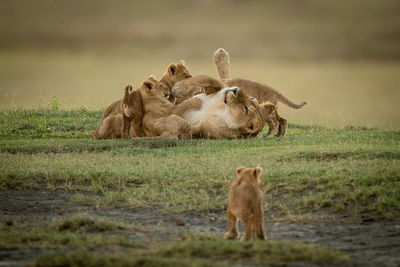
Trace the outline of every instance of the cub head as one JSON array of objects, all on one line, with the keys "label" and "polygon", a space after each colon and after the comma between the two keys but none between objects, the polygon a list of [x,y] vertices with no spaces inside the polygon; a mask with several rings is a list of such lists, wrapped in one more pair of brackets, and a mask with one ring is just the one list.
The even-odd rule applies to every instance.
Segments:
[{"label": "cub head", "polygon": [[252,184],[256,184],[257,186],[262,187],[262,180],[261,176],[262,172],[262,168],[261,167],[249,168],[243,167],[239,167],[236,172],[237,172],[237,180],[240,184],[241,181],[245,181]]},{"label": "cub head", "polygon": [[143,82],[139,88],[140,93],[143,101],[146,97],[158,96],[154,90],[153,91],[154,86],[158,83],[154,76],[149,76],[146,81]]},{"label": "cub head", "polygon": [[153,90],[155,94],[159,96],[160,98],[164,98],[171,102],[171,103],[175,104],[176,100],[176,99],[171,93],[171,89],[168,85],[168,84],[162,81],[158,81],[154,86],[152,90]]},{"label": "cub head", "polygon": [[177,82],[182,80],[187,79],[192,77],[188,70],[187,69],[183,60],[181,60],[177,63],[172,63],[168,66],[166,71],[161,80],[162,81],[167,82],[171,87]]},{"label": "cub head", "polygon": [[271,106],[259,105],[256,99],[248,96],[238,87],[234,87],[225,89],[224,93],[225,93],[224,101],[228,110],[230,114],[234,119],[237,125],[239,123],[239,128],[243,137],[256,136],[264,127],[266,121],[265,116],[270,110]]},{"label": "cub head", "polygon": [[176,98],[171,94],[171,89],[166,82],[160,81],[157,80],[154,75],[150,75],[147,80],[152,83],[154,84],[152,89],[151,90],[158,96],[166,99],[172,103],[175,103]]},{"label": "cub head", "polygon": [[123,112],[126,117],[131,118],[135,116],[142,116],[142,105],[141,98],[139,90],[134,90],[132,86],[130,85],[129,85],[125,87],[125,93],[122,101],[123,107]]},{"label": "cub head", "polygon": [[160,81],[157,80],[154,75],[150,75],[147,79],[141,86],[141,90],[148,94],[150,93],[155,96],[166,99],[172,103],[175,103],[175,97],[171,94],[171,90],[167,83]]}]

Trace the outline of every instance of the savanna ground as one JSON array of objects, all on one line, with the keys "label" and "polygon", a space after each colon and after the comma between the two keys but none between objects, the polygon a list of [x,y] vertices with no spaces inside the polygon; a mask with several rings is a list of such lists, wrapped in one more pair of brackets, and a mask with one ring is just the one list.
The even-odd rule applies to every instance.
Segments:
[{"label": "savanna ground", "polygon": [[[271,139],[225,140],[151,141],[113,140],[96,141],[88,139],[88,131],[95,128],[102,113],[83,110],[65,111],[54,108],[34,111],[1,112],[0,168],[1,258],[4,264],[18,264],[35,261],[38,266],[64,263],[89,265],[114,264],[180,264],[189,265],[293,263],[324,264],[396,265],[400,259],[400,198],[400,131],[350,127],[339,129],[291,125],[286,137]],[[235,167],[260,165],[264,169],[266,230],[270,240],[266,242],[240,242],[221,240],[226,227],[225,212],[227,191],[235,176]]]},{"label": "savanna ground", "polygon": [[[400,115],[398,107],[400,76],[400,21],[398,1],[267,1],[175,1],[117,2],[53,1],[1,1],[0,11],[0,265],[77,266],[184,265],[188,266],[245,265],[321,265],[398,266],[400,262]],[[289,122],[288,134],[284,138],[236,140],[145,141],[117,140],[96,141],[88,139],[88,132],[96,127],[104,107],[121,96],[126,83],[138,86],[150,73],[160,77],[168,63],[184,58],[192,74],[205,73],[216,76],[210,54],[220,46],[231,52],[232,77],[248,77],[271,85],[295,102],[308,101],[302,110],[292,110],[279,104],[280,112]],[[269,240],[265,242],[226,241],[221,238],[226,230],[226,197],[237,166],[263,166],[265,225]]]}]

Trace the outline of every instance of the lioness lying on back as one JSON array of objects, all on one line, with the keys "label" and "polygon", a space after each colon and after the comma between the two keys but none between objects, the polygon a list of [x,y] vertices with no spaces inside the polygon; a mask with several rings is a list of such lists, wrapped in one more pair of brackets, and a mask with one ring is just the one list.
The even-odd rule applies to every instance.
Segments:
[{"label": "lioness lying on back", "polygon": [[232,239],[236,239],[239,237],[238,226],[238,219],[240,219],[244,225],[245,230],[245,234],[242,240],[249,240],[250,238],[265,239],[265,234],[263,222],[264,217],[263,202],[263,196],[261,176],[262,171],[262,167],[250,168],[241,167],[237,169],[237,179],[232,184],[229,191],[228,196],[227,219],[228,217],[228,231],[225,235],[225,238]]},{"label": "lioness lying on back", "polygon": [[189,110],[183,114],[183,118],[189,122],[193,127],[193,137],[204,138],[225,138],[229,139],[240,138],[245,138],[257,135],[263,128],[265,124],[266,118],[275,112],[275,106],[270,103],[264,103],[259,105],[257,101],[253,98],[248,97],[240,88],[234,87],[230,88],[224,88],[216,93],[196,95],[195,98],[201,98],[204,102],[199,110]]},{"label": "lioness lying on back", "polygon": [[[172,90],[172,94],[176,97],[178,102],[193,96],[198,90],[202,89],[209,93],[218,91],[223,88],[228,87],[238,87],[248,95],[257,99],[260,104],[267,101],[275,105],[276,105],[278,101],[284,103],[293,108],[300,108],[307,103],[304,102],[298,106],[273,89],[265,85],[246,79],[230,79],[229,74],[229,55],[223,48],[214,53],[214,60],[220,77],[220,81],[203,74],[195,76],[189,79],[176,83]],[[266,118],[269,128],[268,136],[274,135],[281,136],[285,135],[287,125],[287,121],[279,116],[277,111],[273,115]]]}]

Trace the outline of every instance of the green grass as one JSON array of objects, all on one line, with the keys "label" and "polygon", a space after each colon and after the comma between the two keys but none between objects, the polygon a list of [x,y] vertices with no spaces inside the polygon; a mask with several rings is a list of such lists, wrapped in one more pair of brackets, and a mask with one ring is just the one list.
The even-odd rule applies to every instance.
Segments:
[{"label": "green grass", "polygon": [[274,240],[250,242],[238,242],[221,239],[213,237],[195,237],[197,236],[186,239],[181,242],[164,247],[158,249],[156,253],[165,257],[188,258],[200,258],[216,260],[228,259],[237,262],[250,262],[256,264],[272,264],[294,262],[305,262],[317,264],[330,263],[338,263],[344,261],[349,260],[348,256],[337,251],[332,251],[323,249],[316,246],[308,245],[301,242],[291,241],[274,241]]},{"label": "green grass", "polygon": [[164,231],[159,229],[140,226],[109,219],[105,217],[76,215],[54,220],[49,223],[43,223],[17,224],[9,226],[0,226],[0,247],[4,249],[33,248],[56,252],[39,256],[35,261],[35,266],[161,266],[226,266],[234,264],[279,264],[297,262],[320,264],[337,264],[351,260],[349,255],[333,250],[328,250],[315,245],[310,245],[295,241],[276,240],[260,241],[248,241],[244,242],[225,240],[211,235],[203,236],[194,235],[184,236],[180,240],[164,243],[149,244],[142,241],[132,241],[128,236],[138,232],[155,231]]},{"label": "green grass", "polygon": [[30,138],[78,138],[87,137],[88,129],[96,128],[100,117],[101,118],[102,112],[88,111],[84,109],[80,109],[67,111],[62,111],[57,108],[52,109],[28,110],[20,109],[16,110],[0,111],[0,125],[3,125],[0,129],[0,139]]},{"label": "green grass", "polygon": [[193,236],[185,240],[174,242],[143,253],[135,253],[115,255],[105,255],[82,253],[57,254],[41,256],[36,261],[36,266],[149,266],[224,266],[237,265],[241,263],[254,264],[278,264],[298,262],[317,264],[336,264],[345,262],[351,259],[349,256],[337,251],[329,250],[295,241],[266,241],[246,242],[230,241],[212,237],[197,237]]},{"label": "green grass", "polygon": [[[269,139],[257,138],[242,140],[190,140],[186,141],[166,140],[149,141],[111,140],[98,141],[89,139],[86,132],[95,128],[101,112],[49,110],[34,111],[0,112],[1,131],[0,148],[0,186],[1,190],[39,188],[56,189],[60,188],[76,193],[72,199],[84,204],[99,207],[155,207],[168,211],[180,212],[190,210],[204,211],[224,209],[229,186],[235,178],[235,169],[240,166],[260,166],[264,168],[263,179],[265,186],[265,207],[276,215],[302,215],[317,211],[326,211],[332,213],[348,213],[356,216],[364,212],[370,212],[380,218],[394,218],[400,214],[400,131],[351,127],[340,129],[294,125],[290,125],[286,137]],[[68,121],[73,125],[85,125],[84,129],[42,132],[42,127],[31,122],[42,120],[52,121],[55,129]],[[26,123],[32,127],[15,131],[20,117],[28,118]],[[97,194],[85,194],[90,191]]]},{"label": "green grass", "polygon": [[42,223],[40,224],[25,224],[14,226],[1,226],[0,231],[0,247],[5,248],[33,248],[60,249],[64,248],[73,249],[107,249],[132,248],[142,248],[147,247],[142,243],[140,244],[132,241],[126,236],[137,231],[146,231],[145,227],[113,221],[107,218],[88,216],[73,216],[65,219],[60,219],[49,224]]},{"label": "green grass", "polygon": [[[235,169],[240,166],[263,166],[264,202],[267,219],[291,221],[323,219],[345,214],[354,220],[367,213],[375,219],[397,219],[400,215],[400,131],[361,127],[348,127],[340,129],[290,124],[286,138],[257,138],[242,140],[209,140],[205,139],[181,141],[173,140],[137,141],[129,140],[106,140],[98,141],[89,139],[87,132],[95,128],[102,112],[90,112],[84,109],[67,111],[54,109],[5,111],[0,113],[0,190],[25,190],[29,189],[50,190],[61,189],[72,193],[70,201],[98,208],[124,207],[129,208],[148,207],[155,211],[170,212],[196,211],[201,212],[215,211],[223,213],[230,184],[235,178]],[[338,264],[352,259],[342,253],[293,241],[271,240],[264,242],[239,242],[223,240],[215,237],[189,237],[182,240],[151,243],[133,241],[129,236],[137,232],[152,235],[163,235],[166,230],[150,226],[134,225],[101,217],[75,215],[48,223],[6,226],[0,227],[0,247],[8,249],[23,248],[38,248],[57,252],[38,257],[35,262],[36,266],[160,266],[210,266],[240,264],[281,264],[295,262],[318,264]],[[70,125],[66,130],[58,131],[65,125]]]},{"label": "green grass", "polygon": [[38,267],[63,266],[95,267],[98,266],[123,267],[136,266],[152,267],[165,266],[169,267],[182,266],[210,266],[227,266],[229,265],[220,263],[196,259],[186,259],[166,258],[150,256],[140,256],[128,254],[118,254],[108,255],[83,252],[78,253],[63,254],[63,253],[39,256],[34,265]]}]

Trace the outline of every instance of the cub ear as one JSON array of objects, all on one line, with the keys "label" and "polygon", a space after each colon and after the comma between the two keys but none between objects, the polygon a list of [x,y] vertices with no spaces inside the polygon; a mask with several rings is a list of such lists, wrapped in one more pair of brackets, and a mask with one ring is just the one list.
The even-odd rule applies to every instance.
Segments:
[{"label": "cub ear", "polygon": [[185,66],[185,61],[181,59],[182,60],[179,60],[178,64],[181,65]]},{"label": "cub ear", "polygon": [[131,92],[133,91],[133,87],[131,85],[127,85],[125,88],[125,92],[124,97],[128,97]]},{"label": "cub ear", "polygon": [[239,169],[238,167],[236,171],[238,175],[239,173],[240,175],[241,171],[242,171],[246,168],[244,167],[239,167]]},{"label": "cub ear", "polygon": [[146,80],[143,84],[150,90],[153,88],[153,83],[147,81]]},{"label": "cub ear", "polygon": [[259,177],[261,174],[263,169],[260,167],[258,166],[253,169],[253,174],[255,177]]},{"label": "cub ear", "polygon": [[170,64],[168,68],[168,72],[171,76],[175,75],[177,67],[176,64],[172,64],[174,63]]},{"label": "cub ear", "polygon": [[129,93],[129,85],[125,87],[125,90],[124,97],[128,97]]},{"label": "cub ear", "polygon": [[147,81],[154,82],[154,83],[158,81],[154,75],[150,75],[146,80]]}]

